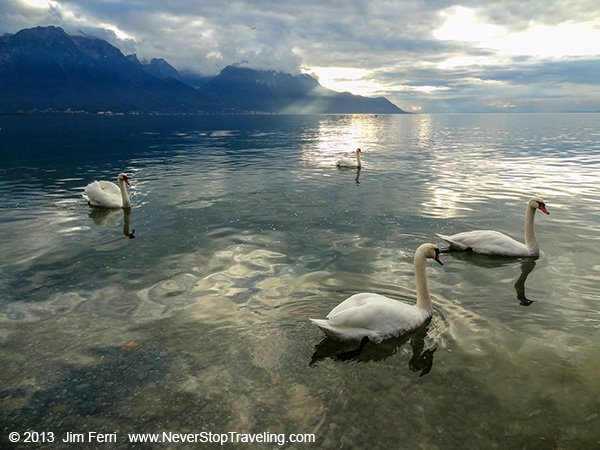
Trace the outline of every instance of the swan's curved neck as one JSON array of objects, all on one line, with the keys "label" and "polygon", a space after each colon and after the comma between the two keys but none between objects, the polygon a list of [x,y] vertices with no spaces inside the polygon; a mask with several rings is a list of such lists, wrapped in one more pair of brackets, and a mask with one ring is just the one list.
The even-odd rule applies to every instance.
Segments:
[{"label": "swan's curved neck", "polygon": [[361,167],[360,152],[356,152],[357,166],[357,167]]},{"label": "swan's curved neck", "polygon": [[539,255],[539,246],[536,239],[534,228],[534,219],[536,210],[528,205],[526,210],[525,217],[525,244],[528,248],[532,255]]},{"label": "swan's curved neck", "polygon": [[131,203],[125,184],[123,180],[118,180],[118,185],[121,193],[122,199],[122,207],[125,208],[129,208],[131,207]]},{"label": "swan's curved neck", "polygon": [[414,259],[414,265],[416,284],[417,299],[416,303],[416,307],[428,310],[432,310],[432,304],[428,287],[426,272],[426,258],[424,255],[417,253]]}]

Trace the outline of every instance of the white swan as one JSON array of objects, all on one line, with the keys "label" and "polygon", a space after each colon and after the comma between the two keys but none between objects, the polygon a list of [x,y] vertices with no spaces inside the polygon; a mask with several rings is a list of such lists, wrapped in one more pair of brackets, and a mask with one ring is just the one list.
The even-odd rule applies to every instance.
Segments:
[{"label": "white swan", "polygon": [[417,328],[423,324],[432,314],[432,306],[426,278],[426,259],[430,258],[442,264],[439,258],[440,251],[435,244],[426,243],[421,245],[415,252],[414,261],[414,267],[417,291],[416,305],[409,305],[375,293],[361,293],[353,295],[331,310],[325,319],[309,319],[316,325],[328,336],[341,340],[361,340],[365,338],[377,343],[387,338],[394,337]]},{"label": "white swan", "polygon": [[128,176],[124,173],[120,173],[117,177],[117,181],[118,185],[108,181],[95,181],[87,185],[82,195],[88,202],[90,206],[106,208],[131,208],[131,202],[125,184],[129,185],[129,181]]},{"label": "white swan", "polygon": [[436,234],[450,244],[450,250],[470,250],[477,253],[492,255],[499,255],[519,257],[538,256],[540,251],[538,243],[535,236],[534,227],[534,217],[537,209],[541,210],[545,215],[549,214],[544,201],[541,197],[536,196],[529,200],[526,210],[525,219],[525,231],[524,236],[525,244],[521,243],[500,232],[491,230],[478,230],[467,232],[458,233],[451,236]]},{"label": "white swan", "polygon": [[343,158],[337,161],[336,164],[337,167],[358,168],[361,168],[361,164],[360,155],[363,151],[359,148],[357,148],[356,151],[356,159],[354,160],[350,158]]}]

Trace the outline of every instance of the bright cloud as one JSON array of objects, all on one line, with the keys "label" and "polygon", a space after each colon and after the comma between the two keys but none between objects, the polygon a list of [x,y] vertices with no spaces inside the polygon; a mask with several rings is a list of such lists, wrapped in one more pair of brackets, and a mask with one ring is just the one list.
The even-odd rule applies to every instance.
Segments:
[{"label": "bright cloud", "polygon": [[108,30],[113,32],[117,37],[118,39],[123,40],[134,40],[132,36],[128,35],[127,33],[120,29],[116,26],[112,24],[103,22],[99,24],[100,27]]},{"label": "bright cloud", "polygon": [[474,42],[484,42],[500,38],[506,36],[507,32],[503,27],[485,23],[477,18],[474,10],[460,6],[455,6],[439,13],[445,18],[444,24],[433,32],[434,36],[438,39],[443,40],[452,40]]},{"label": "bright cloud", "polygon": [[440,62],[437,66],[442,69],[447,69],[464,68],[482,66],[492,65],[497,64],[499,60],[498,57],[484,56],[453,56]]},{"label": "bright cloud", "polygon": [[411,91],[428,94],[431,94],[438,91],[444,91],[449,89],[449,87],[441,86],[426,86],[428,85],[420,86],[412,86],[402,85],[397,88],[402,91]]},{"label": "bright cloud", "polygon": [[59,5],[54,1],[50,0],[20,0],[22,4],[29,7],[41,9],[47,9],[51,6],[57,7],[55,6]]},{"label": "bright cloud", "polygon": [[382,90],[382,86],[371,78],[372,71],[367,69],[338,67],[304,67],[301,71],[317,77],[320,84],[325,87],[339,92],[348,91],[358,95],[363,95],[367,96],[376,94]]},{"label": "bright cloud", "polygon": [[598,23],[562,23],[554,26],[540,25],[535,25],[525,31],[504,36],[498,39],[493,39],[483,44],[504,54],[511,55],[533,55],[539,57],[551,57],[558,58],[572,56],[581,56],[600,55],[600,30]]},{"label": "bright cloud", "polygon": [[[440,12],[441,16],[445,18],[443,25],[434,31],[433,35],[438,39],[470,42],[477,47],[495,50],[501,55],[526,55],[540,57],[558,57],[600,55],[600,22],[585,22],[579,23],[565,22],[553,25],[545,25],[532,22],[527,29],[519,32],[510,32],[504,27],[487,23],[476,15],[476,11],[460,6],[456,6]],[[456,60],[469,57],[460,56],[452,58]]]}]

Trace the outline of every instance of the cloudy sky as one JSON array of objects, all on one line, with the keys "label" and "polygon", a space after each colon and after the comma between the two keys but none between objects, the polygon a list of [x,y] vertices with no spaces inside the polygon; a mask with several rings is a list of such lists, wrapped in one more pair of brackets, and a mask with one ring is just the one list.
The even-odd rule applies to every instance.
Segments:
[{"label": "cloudy sky", "polygon": [[190,70],[205,75],[214,75],[227,65],[238,64],[246,67],[312,74],[327,88],[370,96],[385,96],[405,110],[431,113],[458,112],[600,111],[600,1],[596,0],[332,0],[237,0],[0,0],[0,34],[16,32],[23,28],[51,25],[62,26],[69,34],[86,33],[104,38],[127,54],[136,53],[140,59],[164,58],[179,70]]}]

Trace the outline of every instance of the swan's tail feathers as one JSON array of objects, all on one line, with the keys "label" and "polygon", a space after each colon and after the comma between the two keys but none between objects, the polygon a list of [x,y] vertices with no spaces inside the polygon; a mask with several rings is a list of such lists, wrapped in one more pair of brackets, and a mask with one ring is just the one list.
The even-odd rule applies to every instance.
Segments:
[{"label": "swan's tail feathers", "polygon": [[83,193],[81,194],[83,198],[87,201],[88,205],[91,205],[91,203],[90,199],[86,193]]},{"label": "swan's tail feathers", "polygon": [[320,328],[322,329],[327,328],[328,328],[329,324],[329,321],[326,319],[315,319],[309,318],[309,320]]},{"label": "swan's tail feathers", "polygon": [[315,319],[309,318],[309,320],[321,329],[327,336],[332,337],[337,337],[337,335],[330,322],[326,319]]},{"label": "swan's tail feathers", "polygon": [[466,245],[456,241],[452,239],[452,236],[443,235],[438,233],[436,233],[436,235],[447,242],[450,246],[449,250],[467,251],[472,249]]}]

